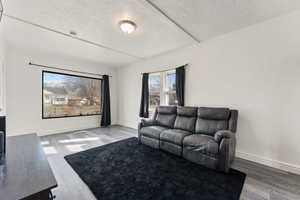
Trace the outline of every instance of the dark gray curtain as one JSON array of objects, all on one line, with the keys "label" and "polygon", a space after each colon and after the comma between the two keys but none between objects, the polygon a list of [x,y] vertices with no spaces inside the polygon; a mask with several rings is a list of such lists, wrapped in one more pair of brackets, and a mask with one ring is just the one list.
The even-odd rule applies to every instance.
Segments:
[{"label": "dark gray curtain", "polygon": [[144,73],[142,79],[142,93],[141,98],[140,111],[139,116],[144,118],[148,118],[149,116],[149,86],[148,82],[149,78],[149,74],[148,73]]},{"label": "dark gray curtain", "polygon": [[184,100],[185,84],[185,66],[180,67],[176,68],[176,94],[179,107],[180,106],[184,106]]},{"label": "dark gray curtain", "polygon": [[111,125],[111,119],[110,102],[110,97],[109,80],[109,76],[107,75],[103,75],[102,86],[102,91],[101,89],[102,95],[101,94],[102,98],[102,112],[101,123],[101,127],[105,127]]}]

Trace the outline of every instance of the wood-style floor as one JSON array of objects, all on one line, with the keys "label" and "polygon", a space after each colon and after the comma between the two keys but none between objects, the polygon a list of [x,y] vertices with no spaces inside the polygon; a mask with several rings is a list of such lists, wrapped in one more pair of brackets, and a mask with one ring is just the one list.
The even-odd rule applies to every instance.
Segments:
[{"label": "wood-style floor", "polygon": [[[81,180],[78,176],[66,162],[63,156],[70,154],[116,141],[137,136],[137,130],[119,126],[113,126],[109,128],[102,128],[71,132],[41,137],[41,141],[44,149],[48,157],[50,164],[58,183],[58,188],[53,191],[56,196],[56,200],[95,200],[95,198],[86,185]],[[272,168],[241,159],[236,159],[233,168],[237,169],[246,173],[247,175],[246,181],[241,196],[240,200],[300,200],[300,176]]]}]

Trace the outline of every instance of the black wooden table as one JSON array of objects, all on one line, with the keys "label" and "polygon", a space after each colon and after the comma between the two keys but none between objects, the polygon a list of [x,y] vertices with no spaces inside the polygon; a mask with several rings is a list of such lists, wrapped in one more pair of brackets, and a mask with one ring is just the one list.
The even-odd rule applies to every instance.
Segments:
[{"label": "black wooden table", "polygon": [[51,199],[51,189],[57,187],[57,183],[44,152],[41,146],[39,138],[36,134],[30,134],[26,135],[7,137],[6,150],[4,165],[0,165],[0,200],[17,200],[21,199],[32,200],[47,200]]}]

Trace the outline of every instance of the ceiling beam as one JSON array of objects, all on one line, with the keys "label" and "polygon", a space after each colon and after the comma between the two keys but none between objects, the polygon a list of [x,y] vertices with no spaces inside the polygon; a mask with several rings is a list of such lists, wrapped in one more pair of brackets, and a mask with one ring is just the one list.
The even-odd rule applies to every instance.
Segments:
[{"label": "ceiling beam", "polygon": [[202,42],[198,39],[198,38],[188,31],[182,26],[172,18],[164,11],[158,6],[150,0],[145,0],[148,4],[160,13],[175,25],[190,37],[195,41],[198,43]]},{"label": "ceiling beam", "polygon": [[137,56],[136,56],[123,51],[112,48],[92,41],[81,38],[77,36],[71,35],[67,33],[60,31],[41,25],[25,20],[5,13],[3,13],[3,17],[4,16],[11,19],[24,23],[28,25],[34,26],[44,30],[48,31],[65,36],[88,44],[98,47],[121,54],[141,60],[142,59],[144,58]]},{"label": "ceiling beam", "polygon": [[3,12],[3,7],[2,0],[0,0],[0,23],[2,18]]}]

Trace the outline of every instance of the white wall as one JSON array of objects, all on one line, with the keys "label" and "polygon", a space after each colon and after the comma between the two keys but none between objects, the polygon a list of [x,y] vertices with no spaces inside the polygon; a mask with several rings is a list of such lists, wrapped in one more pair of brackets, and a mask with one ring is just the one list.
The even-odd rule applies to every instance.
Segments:
[{"label": "white wall", "polygon": [[6,111],[5,108],[5,61],[4,56],[5,54],[3,50],[1,53],[0,51],[1,56],[0,57],[0,116],[4,116]]},{"label": "white wall", "polygon": [[258,24],[199,44],[137,63],[127,67],[118,69],[118,89],[119,93],[118,110],[118,122],[122,125],[137,128],[141,89],[141,72],[149,72],[178,66],[188,63],[186,78],[186,105],[193,106],[223,106],[237,109],[240,111],[237,136],[238,140],[238,156],[294,172],[300,173],[300,125],[299,121],[300,103],[300,11]]},{"label": "white wall", "polygon": [[117,102],[116,74],[114,68],[109,68],[96,63],[80,60],[73,58],[60,57],[56,55],[44,54],[30,51],[29,49],[22,49],[9,46],[6,62],[6,91],[7,124],[7,129],[8,135],[15,135],[35,132],[41,135],[56,133],[88,128],[99,127],[100,125],[100,116],[88,116],[54,119],[42,119],[42,69],[37,67],[31,67],[27,64],[30,61],[52,66],[64,67],[73,66],[69,69],[93,73],[108,74],[113,76],[110,80],[111,100],[112,124],[116,123],[116,116],[117,112],[116,108]]},{"label": "white wall", "polygon": [[4,70],[6,50],[6,44],[4,40],[3,31],[3,26],[0,26],[0,116],[6,115],[5,114],[5,79],[4,81],[5,75],[4,77],[5,72]]}]

